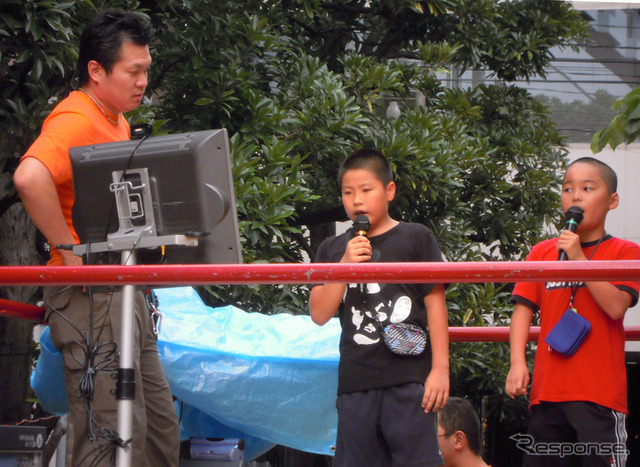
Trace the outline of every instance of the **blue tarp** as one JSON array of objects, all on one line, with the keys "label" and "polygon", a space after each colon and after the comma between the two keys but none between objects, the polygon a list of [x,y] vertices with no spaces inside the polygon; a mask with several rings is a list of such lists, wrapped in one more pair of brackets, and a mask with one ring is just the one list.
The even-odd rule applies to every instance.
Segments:
[{"label": "blue tarp", "polygon": [[[337,420],[335,405],[337,384],[338,346],[340,327],[336,318],[320,328],[307,317],[284,314],[268,315],[246,312],[234,307],[212,308],[205,305],[192,287],[156,289],[159,300],[159,309],[163,313],[162,328],[158,343],[160,359],[173,393],[178,398],[177,409],[180,414],[183,439],[195,437],[243,438],[248,442],[244,457],[250,460],[276,443],[312,453],[331,454],[335,443]],[[49,334],[44,332],[41,355],[32,377],[32,385],[45,410],[59,414],[68,411],[63,385],[61,356],[51,344]]]}]

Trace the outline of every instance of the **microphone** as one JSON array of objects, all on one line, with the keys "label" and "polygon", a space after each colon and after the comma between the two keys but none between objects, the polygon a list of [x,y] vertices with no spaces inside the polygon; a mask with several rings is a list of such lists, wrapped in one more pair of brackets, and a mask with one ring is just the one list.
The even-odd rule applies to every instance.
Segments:
[{"label": "microphone", "polygon": [[370,228],[370,221],[366,215],[361,214],[356,217],[353,222],[354,236],[361,236],[368,237],[368,232]]},{"label": "microphone", "polygon": [[[366,215],[361,214],[356,217],[353,222],[353,237],[360,236],[367,237],[370,226],[370,221]],[[366,284],[360,283],[359,286],[361,294],[365,294],[367,290]]]},{"label": "microphone", "polygon": [[[577,229],[578,225],[583,219],[583,211],[580,207],[576,206],[572,206],[566,211],[565,216],[566,222],[565,229],[575,233]],[[567,254],[561,249],[558,258],[559,261],[567,260],[568,258]]]}]

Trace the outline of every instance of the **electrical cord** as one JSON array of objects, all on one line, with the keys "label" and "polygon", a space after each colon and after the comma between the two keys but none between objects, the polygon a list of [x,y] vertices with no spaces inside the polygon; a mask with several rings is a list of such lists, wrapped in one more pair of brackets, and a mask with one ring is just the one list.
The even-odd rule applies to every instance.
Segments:
[{"label": "electrical cord", "polygon": [[[132,164],[134,155],[143,142],[148,138],[148,135],[144,135],[139,141],[133,149],[127,161],[126,167],[124,169],[121,174],[120,180],[118,180],[118,183],[122,182],[124,179],[128,170],[130,169]],[[114,197],[107,217],[108,221],[103,238],[107,238],[113,217],[116,207],[116,202]]]},{"label": "electrical cord", "polygon": [[97,465],[109,455],[115,456],[115,450],[118,446],[127,447],[131,440],[123,441],[118,435],[117,431],[100,426],[94,416],[95,379],[100,372],[109,371],[109,367],[118,361],[117,344],[113,341],[99,342],[110,310],[112,297],[110,295],[107,305],[107,309],[99,327],[98,333],[94,337],[94,307],[93,292],[89,286],[87,290],[89,301],[89,316],[90,328],[88,334],[84,334],[65,314],[53,306],[51,302],[57,296],[70,289],[72,286],[67,286],[54,293],[47,300],[47,307],[54,313],[64,319],[81,338],[69,342],[69,351],[72,357],[82,369],[82,373],[78,389],[78,398],[83,400],[87,416],[87,430],[89,434],[89,439],[96,442],[97,447],[78,462],[79,466],[87,465],[92,466]]},{"label": "electrical cord", "polygon": [[[101,426],[94,417],[94,399],[96,387],[96,378],[100,372],[108,371],[111,366],[118,361],[118,350],[117,343],[113,341],[99,342],[111,307],[112,295],[108,300],[106,312],[99,326],[98,334],[94,338],[94,292],[91,286],[85,287],[89,300],[89,332],[86,336],[68,317],[51,305],[51,301],[54,297],[72,288],[68,286],[53,294],[47,301],[48,308],[66,321],[78,334],[80,339],[69,342],[69,351],[72,357],[82,369],[78,390],[78,398],[84,400],[87,417],[87,430],[90,440],[96,442],[97,447],[78,461],[78,466],[86,465],[91,466],[98,465],[109,456],[111,465],[115,463],[116,447],[125,449],[130,446],[132,439],[123,440],[117,431]],[[132,151],[120,180],[121,182],[131,166],[134,155],[142,143],[148,138],[145,134],[139,141]],[[91,246],[88,242],[86,253],[86,264],[90,264],[91,252]],[[107,218],[111,219],[116,206],[115,198]],[[135,241],[130,254],[133,255],[140,238]],[[106,239],[110,226],[109,222],[104,233]]]}]

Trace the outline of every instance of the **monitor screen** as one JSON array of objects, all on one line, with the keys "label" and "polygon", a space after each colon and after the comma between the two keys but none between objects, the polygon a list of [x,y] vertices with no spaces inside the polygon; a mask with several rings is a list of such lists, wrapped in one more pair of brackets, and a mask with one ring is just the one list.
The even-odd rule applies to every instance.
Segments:
[{"label": "monitor screen", "polygon": [[[167,246],[164,258],[149,262],[166,262],[174,264],[203,263],[238,263],[242,261],[232,177],[228,137],[225,128],[171,135],[155,136],[140,140],[131,140],[70,148],[75,198],[72,214],[74,227],[82,244],[100,243],[126,232],[126,227],[143,228],[149,221],[148,211],[152,211],[153,236],[186,235],[198,237],[198,247],[190,247],[177,245]],[[127,183],[132,192],[127,203],[128,214],[125,220],[119,219],[113,180]],[[136,187],[148,186],[152,202],[145,211],[142,197],[138,203]],[[145,254],[145,259],[158,256]],[[144,211],[144,216],[136,217]]]}]

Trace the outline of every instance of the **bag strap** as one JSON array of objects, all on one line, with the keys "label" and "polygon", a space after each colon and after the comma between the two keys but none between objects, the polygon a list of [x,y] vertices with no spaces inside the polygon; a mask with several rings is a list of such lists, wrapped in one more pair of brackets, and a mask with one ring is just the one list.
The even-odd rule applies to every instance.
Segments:
[{"label": "bag strap", "polygon": [[[362,288],[360,288],[360,296],[362,300],[368,311],[372,313],[378,327],[381,332],[383,328],[379,317],[379,313],[376,308],[371,306],[368,295],[369,295],[366,290],[366,284],[362,284],[365,290]],[[387,307],[383,300],[380,302],[382,307],[386,309]]]},{"label": "bag strap", "polygon": [[[573,309],[577,314],[577,310],[574,309],[573,306],[575,295],[577,291],[578,287],[578,285],[572,285],[571,288],[571,295],[569,307],[569,308]],[[593,250],[587,259],[587,261],[591,259],[594,255],[597,249],[601,242],[606,236],[606,230],[597,242]]]}]

